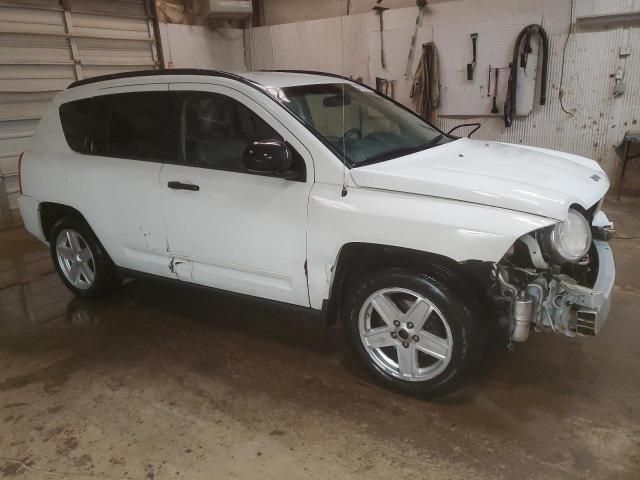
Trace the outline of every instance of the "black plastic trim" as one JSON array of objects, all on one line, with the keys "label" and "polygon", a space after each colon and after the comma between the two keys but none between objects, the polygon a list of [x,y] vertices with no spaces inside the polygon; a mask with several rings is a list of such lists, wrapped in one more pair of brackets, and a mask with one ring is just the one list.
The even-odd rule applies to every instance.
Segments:
[{"label": "black plastic trim", "polygon": [[314,309],[314,308],[255,296],[189,282],[182,280],[143,272],[121,267],[116,267],[116,271],[121,279],[128,279],[155,280],[186,287],[234,297],[254,302],[258,304],[273,305],[281,308],[283,307],[288,309],[318,316],[322,319],[325,316],[323,310]]},{"label": "black plastic trim", "polygon": [[123,72],[92,77],[76,81],[70,84],[67,89],[75,88],[75,87],[112,80],[141,77],[160,76],[189,75],[196,75],[216,77],[226,78],[236,80],[246,84],[250,84],[254,86],[260,87],[259,84],[239,75],[221,71],[204,69],[178,68],[180,69],[163,70],[147,70]]}]

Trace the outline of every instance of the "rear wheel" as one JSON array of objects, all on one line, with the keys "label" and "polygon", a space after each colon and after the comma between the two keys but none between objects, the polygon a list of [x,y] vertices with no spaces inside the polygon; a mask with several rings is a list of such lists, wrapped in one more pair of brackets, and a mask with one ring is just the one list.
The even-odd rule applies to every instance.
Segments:
[{"label": "rear wheel", "polygon": [[117,285],[117,279],[112,262],[89,227],[83,222],[75,218],[68,217],[60,220],[55,224],[50,235],[50,251],[58,274],[67,287],[75,294],[82,297],[97,298],[106,295]]},{"label": "rear wheel", "polygon": [[393,269],[365,274],[350,291],[346,302],[344,325],[348,339],[361,363],[386,385],[405,392],[425,396],[438,396],[455,389],[468,373],[481,346],[483,336],[479,334],[478,324],[467,301],[444,281],[426,274],[419,274],[404,270]]}]

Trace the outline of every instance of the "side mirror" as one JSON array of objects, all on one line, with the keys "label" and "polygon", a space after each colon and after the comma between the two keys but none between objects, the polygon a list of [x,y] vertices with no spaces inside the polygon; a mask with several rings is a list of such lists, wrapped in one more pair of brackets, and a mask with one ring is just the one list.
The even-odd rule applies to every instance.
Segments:
[{"label": "side mirror", "polygon": [[265,173],[283,174],[290,171],[293,163],[291,151],[283,141],[272,139],[274,140],[264,140],[256,141],[248,145],[243,154],[243,163],[246,169],[252,172]]}]

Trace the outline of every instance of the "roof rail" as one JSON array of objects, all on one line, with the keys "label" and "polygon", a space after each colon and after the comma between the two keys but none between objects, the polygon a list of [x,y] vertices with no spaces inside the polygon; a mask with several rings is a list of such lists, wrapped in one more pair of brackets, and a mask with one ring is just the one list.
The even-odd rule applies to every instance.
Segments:
[{"label": "roof rail", "polygon": [[215,70],[188,68],[180,68],[168,70],[149,70],[133,71],[111,74],[103,75],[75,81],[68,86],[67,89],[89,84],[112,80],[130,78],[154,76],[185,75],[197,75],[219,77],[232,79],[256,85],[255,83],[239,75],[222,71]]},{"label": "roof rail", "polygon": [[337,74],[327,72],[319,71],[308,70],[288,69],[264,69],[259,71],[265,72],[284,73],[294,73],[316,75],[325,76],[347,80],[351,82],[366,86],[367,85],[352,78],[347,77]]},{"label": "roof rail", "polygon": [[[94,83],[111,80],[153,76],[186,75],[197,75],[219,77],[232,79],[256,85],[256,83],[240,75],[223,71],[207,69],[187,68],[179,68],[167,70],[147,70],[131,71],[97,76],[75,81],[68,86],[67,89]],[[267,72],[294,73],[298,73],[320,75],[352,81],[356,83],[360,83],[355,80],[335,74],[316,71],[292,70],[260,70]]]}]

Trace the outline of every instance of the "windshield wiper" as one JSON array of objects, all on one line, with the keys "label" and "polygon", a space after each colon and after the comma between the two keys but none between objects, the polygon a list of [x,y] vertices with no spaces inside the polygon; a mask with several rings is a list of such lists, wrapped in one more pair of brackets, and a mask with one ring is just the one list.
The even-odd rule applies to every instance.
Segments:
[{"label": "windshield wiper", "polygon": [[397,148],[366,159],[356,164],[355,167],[367,165],[376,163],[398,157],[411,154],[420,151],[428,149],[438,143],[445,135],[440,134],[427,143],[416,146]]},{"label": "windshield wiper", "polygon": [[437,136],[425,145],[424,149],[427,149],[433,146],[439,142],[444,136],[444,134],[440,134]]}]

